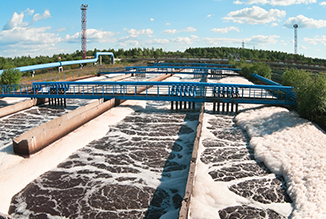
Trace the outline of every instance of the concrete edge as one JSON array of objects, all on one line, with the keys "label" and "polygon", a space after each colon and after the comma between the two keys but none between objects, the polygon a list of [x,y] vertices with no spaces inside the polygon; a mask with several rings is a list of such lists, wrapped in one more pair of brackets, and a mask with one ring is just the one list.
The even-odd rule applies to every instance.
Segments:
[{"label": "concrete edge", "polygon": [[[39,151],[48,145],[59,139],[84,124],[98,116],[109,109],[113,107],[118,105],[125,101],[119,101],[114,98],[104,102],[103,98],[89,104],[85,106],[80,107],[75,110],[64,115],[60,117],[50,121],[32,129],[20,135],[13,138],[13,149],[16,154],[28,157],[33,154]],[[172,75],[161,75],[149,80],[156,81],[160,81],[166,79]],[[139,93],[144,91],[147,87],[143,87],[137,91]]]},{"label": "concrete edge", "polygon": [[187,219],[189,210],[190,201],[192,193],[194,181],[196,166],[197,161],[199,144],[202,131],[203,119],[203,117],[205,109],[205,103],[202,103],[199,119],[198,125],[197,127],[195,140],[194,142],[192,156],[190,161],[190,165],[187,182],[185,191],[185,195],[182,201],[182,204],[179,213],[178,219]]},{"label": "concrete edge", "polygon": [[38,103],[37,99],[31,99],[11,105],[0,108],[0,118],[7,116],[20,111],[30,108],[38,104]]},{"label": "concrete edge", "polygon": [[15,153],[19,155],[25,156],[29,156],[39,151],[51,143],[64,136],[77,128],[111,108],[115,105],[115,98],[105,102],[101,99],[84,106],[80,107],[75,110],[55,119],[41,125],[32,129],[13,139],[13,148]]}]

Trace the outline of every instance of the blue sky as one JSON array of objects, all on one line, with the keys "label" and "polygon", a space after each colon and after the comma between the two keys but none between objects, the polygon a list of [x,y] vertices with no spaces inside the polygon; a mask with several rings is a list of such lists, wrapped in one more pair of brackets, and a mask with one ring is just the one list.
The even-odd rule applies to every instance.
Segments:
[{"label": "blue sky", "polygon": [[80,35],[81,23],[81,4],[88,4],[87,17],[87,50],[112,48],[117,49],[122,48],[126,49],[135,47],[146,48],[162,48],[166,51],[183,51],[190,47],[241,47],[243,40],[246,48],[280,51],[294,53],[293,35],[294,37],[293,24],[298,23],[298,53],[309,57],[326,58],[326,0],[196,0],[155,0],[122,0],[118,1],[104,0],[81,1],[77,0],[58,0],[54,1],[38,0],[13,0],[3,3],[0,15],[0,56],[6,57],[50,55],[61,53],[70,53],[81,49]]}]

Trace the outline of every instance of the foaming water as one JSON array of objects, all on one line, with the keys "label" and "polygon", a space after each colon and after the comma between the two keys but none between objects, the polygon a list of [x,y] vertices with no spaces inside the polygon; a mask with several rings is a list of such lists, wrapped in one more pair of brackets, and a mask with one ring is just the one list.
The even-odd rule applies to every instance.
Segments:
[{"label": "foaming water", "polygon": [[326,134],[312,123],[299,117],[297,113],[291,112],[284,108],[276,107],[264,107],[264,108],[246,111],[240,114],[236,117],[237,124],[245,130],[251,138],[249,147],[254,149],[256,159],[265,163],[269,169],[278,174],[283,175],[288,186],[287,191],[294,203],[294,210],[292,214],[292,218],[326,218],[326,189],[325,185],[326,159],[326,153],[325,148]]},{"label": "foaming water", "polygon": [[29,130],[42,124],[52,120],[65,114],[68,112],[73,110],[90,102],[90,100],[81,100],[67,99],[67,107],[65,108],[62,106],[53,106],[47,105],[36,106],[26,110],[4,117],[0,119],[0,153],[6,150],[6,147],[11,143],[11,139]]},{"label": "foaming water", "polygon": [[9,213],[16,218],[24,218],[32,215],[37,217],[46,216],[50,218],[61,217],[116,218],[137,218],[141,217],[154,218],[165,216],[176,218],[181,204],[187,178],[192,148],[199,116],[199,112],[185,112],[173,113],[168,109],[170,104],[165,102],[147,102],[146,107],[126,117],[122,122],[111,128],[109,133],[100,139],[92,142],[74,153],[56,168],[40,176],[19,193],[13,197]]},{"label": "foaming water", "polygon": [[[76,217],[82,215],[86,217],[125,218],[154,217],[177,218],[186,183],[193,142],[198,121],[198,115],[199,105],[196,112],[190,111],[182,111],[178,113],[170,113],[170,102],[142,102],[142,107],[135,107],[136,112],[128,116],[116,125],[110,126],[110,131],[103,137],[88,144],[72,154],[69,158],[62,162],[53,170],[41,175],[13,198],[10,212],[18,218],[23,218],[29,215],[46,216],[52,218]],[[122,113],[128,109],[127,102],[116,109]],[[182,77],[175,76],[174,80],[182,80]],[[114,115],[110,115],[107,119],[113,119]]]},{"label": "foaming water", "polygon": [[[286,218],[292,210],[290,198],[285,193],[284,179],[280,176],[276,176],[265,166],[263,162],[257,162],[254,158],[254,151],[248,147],[248,141],[245,134],[233,121],[234,115],[224,115],[212,114],[205,112],[203,119],[203,130],[199,146],[196,174],[190,205],[190,218],[220,218],[224,219],[239,218]],[[211,104],[206,104],[207,109],[211,107]]]}]

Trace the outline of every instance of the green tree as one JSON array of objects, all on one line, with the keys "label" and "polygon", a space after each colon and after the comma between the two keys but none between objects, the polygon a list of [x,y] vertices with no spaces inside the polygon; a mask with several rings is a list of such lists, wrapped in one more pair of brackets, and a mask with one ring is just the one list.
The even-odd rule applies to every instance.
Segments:
[{"label": "green tree", "polygon": [[296,93],[297,101],[298,106],[297,107],[298,112],[302,118],[306,118],[312,121],[317,121],[326,111],[326,79],[322,76],[317,75],[313,76],[309,72],[302,70],[294,69],[290,69],[285,72],[283,76],[283,85],[293,86]]},{"label": "green tree", "polygon": [[318,118],[326,112],[326,82],[325,78],[319,76],[315,78],[316,79],[311,78],[304,83],[301,83],[297,91],[298,113],[304,118],[306,118],[312,121],[317,121]]},{"label": "green tree", "polygon": [[271,79],[271,70],[269,66],[267,64],[261,63],[255,62],[257,63],[254,63],[250,70],[251,70],[251,73],[255,73],[268,79]]},{"label": "green tree", "polygon": [[19,83],[21,79],[21,74],[20,70],[12,68],[8,68],[4,70],[1,75],[1,84],[5,85],[14,84],[19,84]]}]

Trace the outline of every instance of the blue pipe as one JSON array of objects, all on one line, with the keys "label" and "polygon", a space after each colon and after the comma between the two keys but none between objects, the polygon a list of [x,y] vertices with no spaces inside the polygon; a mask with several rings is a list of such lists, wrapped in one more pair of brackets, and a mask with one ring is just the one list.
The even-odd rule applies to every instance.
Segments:
[{"label": "blue pipe", "polygon": [[[107,55],[112,56],[113,61],[114,59],[114,54],[111,52],[96,52],[95,57],[92,59],[76,60],[70,61],[56,62],[43,64],[33,65],[20,67],[14,68],[20,70],[21,72],[32,71],[40,69],[52,68],[57,67],[69,65],[80,64],[90,63],[94,63],[98,61],[99,56],[103,55]],[[0,75],[2,74],[3,70],[0,70]]]},{"label": "blue pipe", "polygon": [[251,75],[256,78],[268,84],[278,86],[282,86],[282,85],[278,83],[268,79],[255,73],[252,73]]}]

